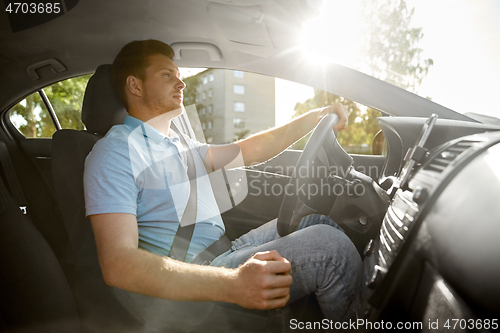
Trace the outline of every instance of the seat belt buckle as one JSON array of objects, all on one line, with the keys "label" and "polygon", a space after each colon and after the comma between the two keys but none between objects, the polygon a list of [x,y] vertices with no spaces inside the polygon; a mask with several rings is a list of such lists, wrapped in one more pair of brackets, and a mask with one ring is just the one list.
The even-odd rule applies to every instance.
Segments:
[{"label": "seat belt buckle", "polygon": [[19,207],[21,211],[24,215],[27,215],[27,206],[19,206]]}]

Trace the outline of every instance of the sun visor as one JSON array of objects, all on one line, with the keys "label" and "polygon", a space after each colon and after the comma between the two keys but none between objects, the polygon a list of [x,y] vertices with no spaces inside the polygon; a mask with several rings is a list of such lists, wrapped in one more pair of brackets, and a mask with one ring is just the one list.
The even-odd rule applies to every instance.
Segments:
[{"label": "sun visor", "polygon": [[270,57],[274,52],[274,48],[264,21],[265,15],[258,6],[245,6],[231,5],[216,3],[211,3],[206,7],[215,24],[219,27],[223,34],[237,50],[244,53],[262,57]]}]

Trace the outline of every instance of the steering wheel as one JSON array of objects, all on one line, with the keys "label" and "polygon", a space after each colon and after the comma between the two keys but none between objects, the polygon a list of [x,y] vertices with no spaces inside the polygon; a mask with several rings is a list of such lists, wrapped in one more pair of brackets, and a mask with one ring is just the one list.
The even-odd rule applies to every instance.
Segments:
[{"label": "steering wheel", "polygon": [[[314,130],[298,160],[293,174],[285,190],[278,217],[277,224],[278,233],[283,236],[295,231],[303,217],[317,211],[314,207],[325,206],[324,199],[330,203],[330,209],[336,197],[333,193],[328,197],[322,196],[324,200],[319,200],[316,195],[311,198],[310,193],[305,193],[303,189],[309,190],[309,186],[317,177],[320,172],[319,164],[326,168],[327,173],[325,178],[330,178],[332,170],[340,170],[341,173],[346,174],[351,167],[353,160],[338,143],[333,127],[338,121],[338,117],[335,113],[330,113],[321,120]],[[312,173],[313,177],[306,177]],[[306,176],[302,175],[306,170]]]}]

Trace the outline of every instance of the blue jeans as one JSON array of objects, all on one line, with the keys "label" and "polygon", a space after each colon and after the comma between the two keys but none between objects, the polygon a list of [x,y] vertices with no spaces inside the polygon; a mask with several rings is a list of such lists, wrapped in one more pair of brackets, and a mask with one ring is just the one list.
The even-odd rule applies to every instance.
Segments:
[{"label": "blue jeans", "polygon": [[361,259],[354,245],[340,227],[328,217],[323,215],[314,214],[303,218],[296,231],[284,237],[280,237],[277,232],[276,219],[269,222],[249,232],[232,242],[232,248],[212,261],[211,265],[231,268],[235,268],[244,263],[257,252],[275,250],[291,263],[291,273],[293,281],[290,291],[291,295],[290,303],[314,292],[325,318],[337,321],[343,318],[360,289],[362,266]]}]

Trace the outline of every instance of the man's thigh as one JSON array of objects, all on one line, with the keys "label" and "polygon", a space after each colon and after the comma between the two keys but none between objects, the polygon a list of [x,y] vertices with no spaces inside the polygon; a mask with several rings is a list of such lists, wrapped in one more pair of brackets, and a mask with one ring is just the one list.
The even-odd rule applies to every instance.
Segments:
[{"label": "man's thigh", "polygon": [[[248,232],[232,242],[231,252],[242,250],[242,249],[255,247],[283,238],[278,234],[277,223],[277,218],[264,224],[259,227]],[[332,219],[327,216],[318,214],[312,214],[303,218],[297,228],[297,231],[313,225],[322,224],[327,224],[337,229],[342,230]]]},{"label": "man's thigh", "polygon": [[342,251],[342,247],[345,247],[345,243],[350,243],[349,239],[340,227],[328,217],[321,215],[309,215],[302,220],[296,231],[284,237],[278,235],[276,225],[277,219],[273,220],[251,231],[232,242],[232,247],[228,252],[218,257],[212,262],[212,266],[221,266],[229,268],[235,268],[244,263],[256,253],[266,251],[276,250],[279,254],[287,259],[292,263],[298,264],[302,262],[316,258],[322,253],[328,253],[328,249],[335,250],[335,252]]},{"label": "man's thigh", "polygon": [[[248,232],[232,242],[232,246],[229,251],[214,259],[212,266],[236,267],[243,263],[257,252],[275,250],[281,254],[280,250],[284,253],[289,253],[289,240],[283,240],[287,237],[281,237],[277,231],[277,218],[264,224],[259,227]],[[295,232],[297,232],[313,225],[328,225],[343,232],[343,230],[330,218],[324,215],[315,214],[304,217]],[[307,236],[307,241],[314,241],[314,237]]]},{"label": "man's thigh", "polygon": [[283,257],[290,261],[292,269],[291,274],[294,280],[291,290],[291,302],[318,290],[317,289],[319,278],[324,279],[317,274],[330,276],[337,275],[342,276],[346,281],[355,280],[354,275],[358,274],[357,266],[360,260],[359,255],[351,241],[343,231],[328,224],[311,224],[284,237],[277,238],[269,242],[258,245],[253,245],[248,244],[214,261],[211,265],[235,268],[244,263],[257,252],[275,250]]}]

